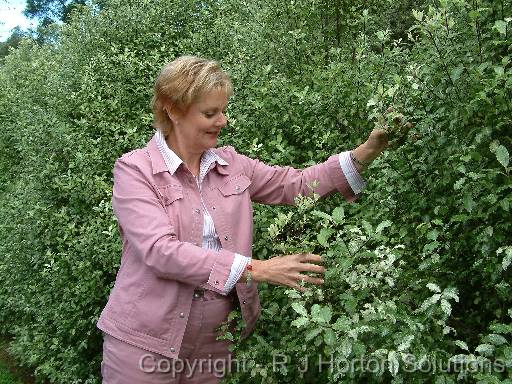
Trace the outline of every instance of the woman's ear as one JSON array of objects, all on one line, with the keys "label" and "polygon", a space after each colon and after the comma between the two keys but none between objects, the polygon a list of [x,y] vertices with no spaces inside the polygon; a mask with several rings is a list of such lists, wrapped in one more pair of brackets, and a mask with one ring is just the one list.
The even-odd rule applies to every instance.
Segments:
[{"label": "woman's ear", "polygon": [[174,106],[170,103],[166,103],[163,107],[172,123],[175,124],[176,124],[178,116],[178,108]]}]

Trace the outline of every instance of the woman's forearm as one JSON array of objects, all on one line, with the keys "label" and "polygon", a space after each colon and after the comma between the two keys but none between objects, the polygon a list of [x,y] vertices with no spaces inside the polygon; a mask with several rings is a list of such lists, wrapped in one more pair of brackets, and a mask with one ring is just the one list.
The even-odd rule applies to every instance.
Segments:
[{"label": "woman's forearm", "polygon": [[352,150],[352,157],[354,165],[359,173],[361,173],[380,155],[382,151],[374,148],[369,148],[366,142]]},{"label": "woman's forearm", "polygon": [[367,140],[352,151],[351,156],[354,164],[359,173],[363,172],[385,149],[388,145],[388,140],[387,131],[380,129],[374,129],[370,134]]}]

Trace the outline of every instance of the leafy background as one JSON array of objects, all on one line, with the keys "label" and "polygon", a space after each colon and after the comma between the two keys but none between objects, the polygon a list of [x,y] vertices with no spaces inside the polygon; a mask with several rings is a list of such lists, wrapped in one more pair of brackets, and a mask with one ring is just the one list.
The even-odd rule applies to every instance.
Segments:
[{"label": "leafy background", "polygon": [[[270,164],[306,166],[361,143],[373,127],[376,115],[392,104],[416,124],[405,145],[378,158],[367,172],[368,188],[356,204],[345,204],[338,195],[319,201],[313,197],[299,199],[295,207],[255,207],[255,258],[300,251],[312,251],[324,255],[328,269],[325,287],[305,294],[260,284],[263,312],[254,335],[234,348],[238,357],[249,361],[247,370],[230,375],[226,383],[455,383],[512,383],[511,188],[509,153],[512,146],[511,1],[501,0],[384,1],[306,0],[275,1],[107,0],[74,5],[65,12],[65,23],[44,22],[34,35],[17,36],[10,49],[4,43],[0,65],[0,255],[0,332],[10,340],[9,350],[19,362],[34,369],[38,380],[54,383],[100,383],[101,335],[94,326],[115,279],[121,248],[110,203],[113,161],[126,151],[144,145],[153,133],[149,104],[153,79],[163,64],[184,53],[217,58],[232,77],[236,90],[229,107],[230,126],[222,133],[222,142]],[[328,370],[317,357],[338,367],[350,359],[381,360],[380,369]],[[274,370],[273,360],[278,353],[290,361]],[[442,361],[446,369],[427,368],[432,361]],[[309,369],[302,375],[300,368],[309,356]]]}]

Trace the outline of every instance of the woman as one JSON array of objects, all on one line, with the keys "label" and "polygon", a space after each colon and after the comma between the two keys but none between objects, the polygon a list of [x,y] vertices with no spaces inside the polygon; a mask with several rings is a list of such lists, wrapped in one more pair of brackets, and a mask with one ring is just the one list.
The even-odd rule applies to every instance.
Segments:
[{"label": "woman", "polygon": [[252,330],[260,312],[257,282],[265,282],[304,290],[300,282],[321,285],[323,271],[321,256],[309,254],[286,255],[265,260],[251,259],[252,229],[252,201],[270,204],[292,204],[298,194],[309,194],[311,181],[319,181],[315,192],[323,196],[338,190],[351,202],[365,185],[359,173],[387,146],[386,132],[374,129],[366,142],[354,150],[330,157],[326,162],[300,170],[287,167],[272,167],[237,153],[232,147],[215,148],[218,136],[226,123],[225,110],[232,92],[231,80],[214,61],[185,55],[164,66],[155,83],[153,102],[155,134],[146,147],[129,152],[116,161],[112,202],[123,244],[121,264],[112,292],[97,324],[104,333],[104,343],[102,369],[103,383],[217,383],[222,373],[217,368],[230,359],[229,341],[217,341],[216,327],[225,320],[235,305],[239,305],[246,325],[242,337],[246,337]]}]

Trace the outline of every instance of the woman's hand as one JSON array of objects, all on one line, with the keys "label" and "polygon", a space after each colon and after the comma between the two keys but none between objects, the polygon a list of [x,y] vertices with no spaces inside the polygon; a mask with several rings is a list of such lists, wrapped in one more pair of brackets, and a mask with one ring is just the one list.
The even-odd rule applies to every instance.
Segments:
[{"label": "woman's hand", "polygon": [[378,154],[382,152],[387,148],[388,144],[388,133],[386,130],[379,128],[374,128],[370,134],[365,144],[368,150],[369,151]]},{"label": "woman's hand", "polygon": [[254,281],[261,282],[267,282],[276,285],[288,286],[303,292],[307,290],[299,283],[305,282],[317,285],[323,284],[323,278],[310,276],[301,272],[310,272],[323,275],[326,269],[320,265],[323,261],[321,256],[307,253],[277,256],[267,260],[262,260],[252,259],[252,277]]},{"label": "woman's hand", "polygon": [[352,155],[353,163],[357,170],[360,172],[364,171],[371,163],[374,160],[385,150],[388,145],[388,134],[386,130],[379,128],[373,129],[368,138],[365,142],[352,151]]}]

